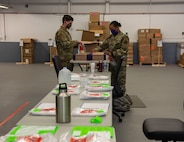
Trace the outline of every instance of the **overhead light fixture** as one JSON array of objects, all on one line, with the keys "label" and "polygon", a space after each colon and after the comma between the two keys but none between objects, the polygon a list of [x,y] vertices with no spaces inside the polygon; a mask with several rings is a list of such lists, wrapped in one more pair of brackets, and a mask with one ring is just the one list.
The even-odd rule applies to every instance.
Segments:
[{"label": "overhead light fixture", "polygon": [[7,6],[0,4],[0,8],[4,9],[8,9],[8,6]]}]

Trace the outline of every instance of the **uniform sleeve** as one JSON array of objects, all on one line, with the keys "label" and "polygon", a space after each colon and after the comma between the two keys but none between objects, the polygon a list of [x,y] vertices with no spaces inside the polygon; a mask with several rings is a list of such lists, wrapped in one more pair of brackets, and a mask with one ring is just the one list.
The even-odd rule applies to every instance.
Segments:
[{"label": "uniform sleeve", "polygon": [[102,43],[96,48],[98,52],[99,51],[101,52],[105,50],[109,47],[109,38],[111,37],[109,37],[102,42],[104,43]]},{"label": "uniform sleeve", "polygon": [[71,35],[65,35],[67,34],[63,32],[59,32],[57,33],[56,34],[56,40],[57,44],[59,44],[64,48],[68,49],[69,48],[74,48],[72,47],[77,46],[78,42],[74,40],[71,40],[71,37],[69,40],[69,36]]},{"label": "uniform sleeve", "polygon": [[114,49],[113,50],[113,55],[117,57],[119,57],[126,56],[128,51],[129,40],[128,36],[124,35],[121,40],[121,42],[116,44]]}]

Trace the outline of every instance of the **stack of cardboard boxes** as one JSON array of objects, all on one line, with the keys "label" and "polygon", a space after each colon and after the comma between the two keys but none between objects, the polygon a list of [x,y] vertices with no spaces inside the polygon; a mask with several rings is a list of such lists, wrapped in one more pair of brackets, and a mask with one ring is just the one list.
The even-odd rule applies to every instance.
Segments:
[{"label": "stack of cardboard boxes", "polygon": [[100,18],[100,13],[98,12],[90,12],[89,16],[88,29],[89,31],[94,32],[94,40],[98,41],[102,41],[110,35],[109,24],[111,23],[108,21],[101,21]]},{"label": "stack of cardboard boxes", "polygon": [[[95,53],[91,54],[92,50],[98,46],[99,42],[103,41],[106,38],[110,35],[109,24],[111,23],[108,21],[100,21],[100,13],[98,12],[91,12],[89,13],[88,30],[83,30],[82,37],[81,41],[82,40],[83,41],[86,51],[86,53],[80,53],[76,54],[75,60],[88,60],[86,59],[95,60],[104,60],[104,53]],[[87,56],[92,56],[91,58],[87,58]]]},{"label": "stack of cardboard boxes", "polygon": [[22,42],[21,51],[21,62],[23,63],[32,64],[34,61],[34,39],[28,38],[24,38],[22,39],[21,39],[23,43]]},{"label": "stack of cardboard boxes", "polygon": [[162,51],[162,35],[160,31],[160,29],[138,29],[138,45],[139,63],[142,64],[150,64],[161,63],[163,62]]},{"label": "stack of cardboard boxes", "polygon": [[127,64],[129,65],[133,65],[133,43],[129,43],[128,49],[127,60]]}]

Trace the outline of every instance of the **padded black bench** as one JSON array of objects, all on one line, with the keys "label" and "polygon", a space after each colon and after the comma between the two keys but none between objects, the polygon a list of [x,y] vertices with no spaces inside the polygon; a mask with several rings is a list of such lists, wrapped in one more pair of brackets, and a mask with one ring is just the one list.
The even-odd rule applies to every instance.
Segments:
[{"label": "padded black bench", "polygon": [[149,119],[145,119],[143,123],[143,130],[144,134],[148,139],[153,140],[158,140],[163,142],[174,141],[174,142],[179,141],[184,141],[184,122],[178,119],[170,118],[147,118]]}]

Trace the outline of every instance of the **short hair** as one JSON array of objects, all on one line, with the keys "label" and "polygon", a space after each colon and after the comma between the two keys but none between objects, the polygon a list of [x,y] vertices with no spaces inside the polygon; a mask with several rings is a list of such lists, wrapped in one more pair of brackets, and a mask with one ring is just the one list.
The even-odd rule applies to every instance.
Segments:
[{"label": "short hair", "polygon": [[115,27],[121,27],[121,24],[120,23],[116,21],[113,21],[109,24],[112,25]]},{"label": "short hair", "polygon": [[64,24],[64,21],[74,21],[73,17],[69,15],[64,15],[62,21]]}]

